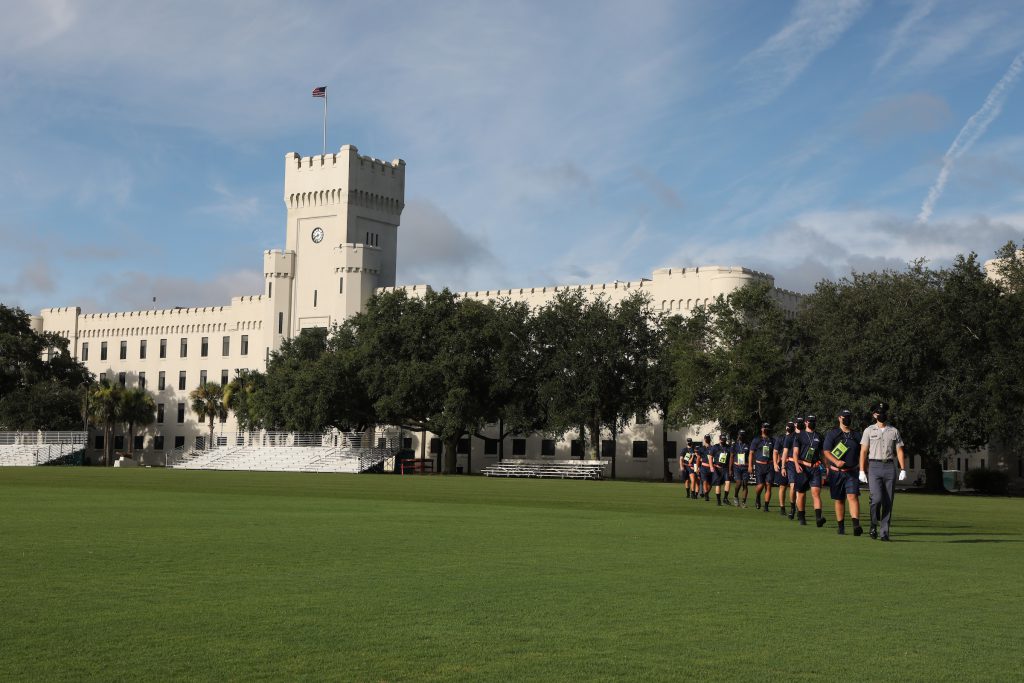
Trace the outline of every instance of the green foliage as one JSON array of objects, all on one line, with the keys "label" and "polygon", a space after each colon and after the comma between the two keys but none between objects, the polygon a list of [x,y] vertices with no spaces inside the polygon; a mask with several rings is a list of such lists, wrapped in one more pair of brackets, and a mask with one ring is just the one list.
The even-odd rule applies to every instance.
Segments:
[{"label": "green foliage", "polygon": [[156,404],[152,396],[142,388],[128,388],[121,392],[119,412],[118,416],[121,422],[127,425],[126,435],[129,440],[129,452],[134,455],[134,439],[137,428],[144,428],[154,423],[156,419]]},{"label": "green foliage", "polygon": [[1007,495],[1010,481],[1010,476],[1004,471],[985,468],[977,468],[968,470],[965,476],[965,486],[988,495]]},{"label": "green foliage", "polygon": [[90,423],[102,427],[104,434],[104,465],[110,465],[112,461],[114,432],[116,425],[122,421],[122,413],[123,399],[125,390],[119,384],[111,384],[105,381],[90,387],[87,405]]},{"label": "green foliage", "polygon": [[192,410],[197,416],[200,422],[208,421],[208,438],[206,442],[206,448],[212,448],[214,444],[213,438],[214,432],[214,423],[216,419],[225,419],[227,415],[227,409],[224,402],[224,387],[216,383],[209,382],[194,389],[189,395]]},{"label": "green foliage", "polygon": [[92,377],[85,367],[71,357],[66,339],[54,333],[37,333],[31,329],[30,317],[25,311],[0,304],[0,430],[67,430],[80,428],[82,424],[81,402],[84,386],[91,382]]},{"label": "green foliage", "polygon": [[604,295],[592,299],[581,288],[562,290],[536,313],[539,400],[547,415],[547,431],[560,435],[573,428],[589,432],[592,458],[597,458],[601,429],[620,430],[635,414],[645,415],[653,404],[653,382],[655,357],[659,336],[648,298],[642,293],[633,293],[614,307]]}]

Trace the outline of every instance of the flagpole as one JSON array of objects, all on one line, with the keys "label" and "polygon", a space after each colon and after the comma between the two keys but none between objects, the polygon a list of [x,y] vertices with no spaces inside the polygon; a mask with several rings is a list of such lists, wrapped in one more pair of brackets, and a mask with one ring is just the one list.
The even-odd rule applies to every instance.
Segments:
[{"label": "flagpole", "polygon": [[326,153],[326,132],[327,110],[327,91],[325,87],[324,92],[324,102],[323,125],[323,155],[327,154]]}]

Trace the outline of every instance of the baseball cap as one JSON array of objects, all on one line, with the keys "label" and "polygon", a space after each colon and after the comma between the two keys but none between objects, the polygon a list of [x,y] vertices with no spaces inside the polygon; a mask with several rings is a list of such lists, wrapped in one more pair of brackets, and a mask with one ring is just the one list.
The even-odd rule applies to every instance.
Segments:
[{"label": "baseball cap", "polygon": [[771,424],[766,422],[761,424],[761,428],[766,429],[770,429]]},{"label": "baseball cap", "polygon": [[889,408],[889,404],[885,402],[878,402],[873,404],[871,408],[872,413],[888,412]]},{"label": "baseball cap", "polygon": [[839,417],[853,418],[852,417],[852,413],[849,409],[844,409],[839,412]]}]

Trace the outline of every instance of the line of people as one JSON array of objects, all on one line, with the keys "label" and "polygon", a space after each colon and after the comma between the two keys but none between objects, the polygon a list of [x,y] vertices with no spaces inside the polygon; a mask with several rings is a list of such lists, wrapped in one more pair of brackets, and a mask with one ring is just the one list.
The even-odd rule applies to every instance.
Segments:
[{"label": "line of people", "polygon": [[861,484],[868,484],[870,491],[870,538],[888,541],[896,481],[906,479],[904,444],[897,429],[888,424],[888,403],[878,403],[871,407],[875,422],[862,432],[854,431],[851,410],[841,410],[837,417],[837,425],[822,436],[817,430],[817,419],[813,415],[796,417],[786,424],[785,436],[772,437],[770,424],[762,423],[759,436],[747,443],[745,430],[740,430],[735,441],[730,443],[727,434],[721,433],[718,444],[712,445],[712,435],[705,435],[702,445],[689,439],[679,458],[679,468],[689,499],[709,501],[712,487],[718,503],[746,509],[751,475],[755,485],[755,508],[770,512],[772,489],[776,489],[779,514],[806,526],[806,499],[810,492],[816,527],[827,524],[822,511],[821,488],[827,483],[835,508],[838,534],[845,535],[847,510],[856,536],[862,535],[859,498]]}]

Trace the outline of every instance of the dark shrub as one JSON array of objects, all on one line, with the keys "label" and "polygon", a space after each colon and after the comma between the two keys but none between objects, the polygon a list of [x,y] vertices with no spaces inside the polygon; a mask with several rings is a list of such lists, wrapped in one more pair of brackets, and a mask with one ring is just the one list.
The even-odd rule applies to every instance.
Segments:
[{"label": "dark shrub", "polygon": [[1010,478],[1008,474],[1004,471],[985,468],[969,469],[965,477],[965,484],[967,488],[971,488],[988,495],[1007,495]]}]

